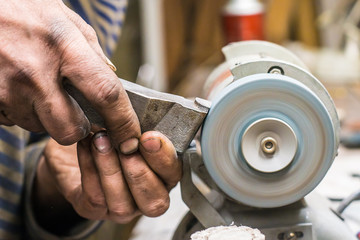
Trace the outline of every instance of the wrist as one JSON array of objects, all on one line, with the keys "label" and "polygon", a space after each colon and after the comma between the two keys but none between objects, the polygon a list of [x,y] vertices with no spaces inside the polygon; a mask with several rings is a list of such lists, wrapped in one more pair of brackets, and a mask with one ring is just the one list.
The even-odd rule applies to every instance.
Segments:
[{"label": "wrist", "polygon": [[53,175],[50,171],[45,160],[44,156],[42,156],[37,166],[34,182],[32,194],[32,206],[35,217],[39,225],[43,228],[50,232],[57,234],[61,234],[83,220],[74,210],[72,206],[64,197],[58,189]]}]

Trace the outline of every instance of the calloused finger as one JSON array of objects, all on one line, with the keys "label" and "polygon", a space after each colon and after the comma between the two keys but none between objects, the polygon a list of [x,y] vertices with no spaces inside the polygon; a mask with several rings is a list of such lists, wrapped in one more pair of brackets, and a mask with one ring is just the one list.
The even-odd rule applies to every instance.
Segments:
[{"label": "calloused finger", "polygon": [[107,207],[103,190],[100,183],[100,179],[97,173],[96,167],[93,159],[91,153],[91,136],[89,136],[77,144],[77,150],[79,166],[81,174],[81,192],[79,197],[79,201],[73,202],[74,207],[80,215],[89,219],[105,219],[107,212]]},{"label": "calloused finger", "polygon": [[119,223],[126,223],[132,220],[138,213],[136,212],[137,208],[128,188],[125,180],[123,176],[117,153],[111,144],[110,139],[106,132],[102,131],[95,134],[92,141],[92,156],[93,156],[101,184],[102,188],[103,189],[108,210],[109,219],[113,220]]},{"label": "calloused finger", "polygon": [[143,158],[139,153],[128,155],[120,155],[121,163],[125,178],[129,187],[133,197],[138,207],[143,214],[150,217],[154,217],[158,216],[162,214],[168,209],[170,200],[169,199],[168,191],[163,183],[155,173],[151,169],[147,164]]},{"label": "calloused finger", "polygon": [[142,155],[146,161],[153,171],[157,173],[166,184],[169,190],[175,186],[181,178],[182,174],[182,162],[178,159],[176,151],[173,145],[169,139],[165,136],[159,132],[155,131],[144,132],[140,139],[140,151]]}]

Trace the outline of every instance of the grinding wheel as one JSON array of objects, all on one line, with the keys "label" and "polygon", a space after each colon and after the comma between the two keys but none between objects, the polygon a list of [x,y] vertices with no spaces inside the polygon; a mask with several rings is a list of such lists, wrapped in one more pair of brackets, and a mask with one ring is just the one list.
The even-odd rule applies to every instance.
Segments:
[{"label": "grinding wheel", "polygon": [[218,95],[213,100],[212,106],[202,129],[201,146],[203,161],[214,182],[227,196],[241,203],[251,206],[268,208],[284,206],[300,199],[312,190],[322,179],[331,165],[337,153],[336,135],[331,117],[326,107],[316,94],[304,84],[290,77],[279,74],[255,74],[240,79],[230,84]]}]

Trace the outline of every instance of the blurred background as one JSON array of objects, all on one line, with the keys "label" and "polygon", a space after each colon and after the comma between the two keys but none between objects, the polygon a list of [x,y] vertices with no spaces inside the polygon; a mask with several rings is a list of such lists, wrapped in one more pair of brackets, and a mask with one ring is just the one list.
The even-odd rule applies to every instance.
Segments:
[{"label": "blurred background", "polygon": [[[355,150],[340,149],[340,154],[330,172],[330,183],[342,189],[342,193],[330,191],[328,187],[320,185],[320,191],[334,201],[342,198],[356,189],[360,189],[358,157],[360,153],[356,148],[360,146],[360,33],[359,29],[360,17],[360,1],[354,0],[189,0],[130,0],[127,10],[127,15],[117,49],[111,59],[118,69],[117,73],[119,77],[157,90],[174,93],[187,97],[201,96],[203,85],[207,77],[216,66],[225,60],[220,49],[229,42],[255,39],[273,42],[284,46],[292,51],[302,59],[316,77],[324,84],[335,101],[342,126],[342,145]],[[128,239],[134,223],[126,226],[117,226],[109,223],[98,233],[99,239]],[[345,182],[337,180],[341,175]],[[109,235],[104,238],[104,232]]]},{"label": "blurred background", "polygon": [[358,104],[360,96],[360,73],[359,54],[360,34],[359,30],[360,14],[360,2],[355,0],[195,0],[130,0],[128,6],[126,19],[117,49],[111,59],[117,67],[119,77],[162,91],[174,93],[188,97],[200,96],[203,84],[213,68],[225,60],[220,49],[230,42],[235,41],[259,39],[281,44],[291,50],[302,59],[316,77],[325,84],[333,98],[336,100],[340,116],[346,126],[352,128],[360,128],[352,107]]},{"label": "blurred background", "polygon": [[[316,77],[325,84],[328,90],[337,103],[339,114],[346,130],[360,130],[360,123],[354,109],[360,99],[360,69],[359,58],[360,34],[359,30],[360,14],[360,2],[355,0],[195,0],[130,0],[128,6],[126,19],[117,49],[111,59],[117,67],[119,77],[126,79],[157,90],[174,93],[188,97],[200,96],[203,84],[210,72],[219,64],[225,60],[220,49],[231,41],[251,40],[255,39],[264,40],[283,45],[292,51],[302,59]],[[232,21],[230,16],[237,16]]]}]

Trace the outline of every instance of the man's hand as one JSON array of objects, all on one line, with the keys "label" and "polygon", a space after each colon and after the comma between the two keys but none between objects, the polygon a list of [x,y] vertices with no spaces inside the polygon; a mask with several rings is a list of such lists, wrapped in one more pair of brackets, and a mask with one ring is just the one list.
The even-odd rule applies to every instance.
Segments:
[{"label": "man's hand", "polygon": [[79,215],[87,219],[110,220],[120,223],[126,223],[141,214],[152,217],[158,216],[164,213],[169,206],[169,197],[168,193],[177,183],[181,179],[182,169],[181,163],[177,158],[176,152],[172,144],[165,136],[158,132],[145,132],[140,139],[139,152],[129,155],[120,155],[120,160],[117,153],[111,146],[110,140],[105,132],[100,132],[91,137],[87,138],[78,143],[77,148],[78,162],[76,158],[76,146],[61,146],[51,139],[44,152],[44,159],[39,163],[36,182],[35,201],[39,208],[45,208],[40,212],[47,212],[46,207],[52,211],[63,211],[62,203],[64,198],[68,201]]},{"label": "man's hand", "polygon": [[63,89],[63,80],[68,81],[80,91],[104,119],[115,147],[126,154],[137,150],[140,128],[138,120],[131,106],[129,99],[117,77],[106,64],[107,60],[99,45],[94,30],[77,15],[65,6],[61,0],[20,0],[18,1],[0,1],[0,28],[0,67],[0,124],[9,125],[15,124],[31,131],[47,131],[58,143],[67,145],[72,144],[86,137],[90,131],[90,123],[78,105]]}]

